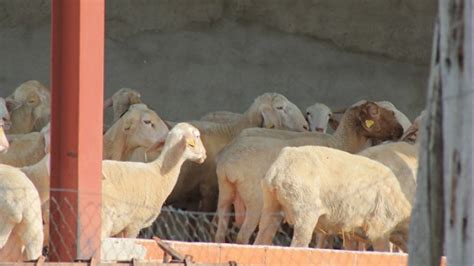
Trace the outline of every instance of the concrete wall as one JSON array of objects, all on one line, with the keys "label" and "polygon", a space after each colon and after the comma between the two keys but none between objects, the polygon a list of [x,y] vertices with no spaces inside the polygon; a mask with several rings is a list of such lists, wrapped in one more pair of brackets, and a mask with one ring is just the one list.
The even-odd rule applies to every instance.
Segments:
[{"label": "concrete wall", "polygon": [[[255,97],[267,91],[281,92],[303,109],[317,100],[335,108],[346,106],[362,98],[391,100],[412,119],[423,109],[431,43],[432,24],[435,14],[435,4],[428,0],[411,1],[407,0],[364,1],[354,0],[108,0],[106,28],[106,97],[121,87],[130,87],[140,90],[145,101],[155,108],[161,116],[173,120],[193,119],[214,110],[244,111]],[[50,6],[47,0],[0,0],[0,94],[5,95],[26,79],[37,79],[49,85]]]}]

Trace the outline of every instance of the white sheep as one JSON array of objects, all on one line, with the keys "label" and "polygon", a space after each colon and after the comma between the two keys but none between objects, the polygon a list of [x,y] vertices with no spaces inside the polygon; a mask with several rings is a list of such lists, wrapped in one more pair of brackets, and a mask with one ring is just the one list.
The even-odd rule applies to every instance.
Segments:
[{"label": "white sheep", "polygon": [[[186,204],[191,201],[196,201],[200,202],[200,211],[214,211],[217,204],[218,186],[216,172],[215,157],[219,151],[235,138],[243,129],[254,127],[281,128],[297,131],[307,131],[308,127],[307,123],[302,113],[298,107],[281,94],[275,93],[265,93],[255,99],[253,103],[245,113],[240,118],[228,123],[216,123],[204,121],[195,121],[189,122],[199,129],[202,135],[202,139],[207,152],[208,158],[202,165],[198,165],[191,163],[185,163],[181,172],[177,185],[168,199],[166,204],[176,204],[181,203]],[[190,199],[190,195],[198,196]]]},{"label": "white sheep", "polygon": [[12,125],[8,131],[9,134],[23,134],[35,131],[39,131],[49,123],[51,114],[51,98],[49,89],[47,88],[37,80],[31,80],[23,83],[9,96],[6,99],[6,103],[11,116]]},{"label": "white sheep", "polygon": [[[417,181],[416,181],[418,166],[419,142],[418,144],[417,135],[422,117],[426,113],[422,111],[422,114],[414,120],[413,124],[407,129],[402,137],[403,141],[388,143],[367,148],[357,154],[379,162],[390,168],[397,178],[403,193],[406,199],[412,206],[414,200]],[[346,249],[352,249],[355,247],[353,246],[349,248],[344,244]]]},{"label": "white sheep", "polygon": [[[255,245],[271,244],[272,239],[282,219],[280,212],[283,211],[285,219],[288,223],[294,225],[294,231],[291,246],[302,247],[307,247],[316,228],[331,233],[348,233],[360,231],[364,233],[373,244],[375,251],[387,250],[388,239],[394,234],[401,234],[404,242],[407,238],[409,221],[411,210],[411,206],[404,196],[397,179],[389,168],[380,163],[365,157],[326,147],[308,146],[283,148],[275,161],[269,169],[261,183],[264,201],[263,210]],[[400,246],[406,246],[406,243],[396,243]]]},{"label": "white sheep", "polygon": [[306,117],[308,121],[309,125],[311,131],[326,133],[328,124],[329,122],[335,131],[336,127],[337,129],[337,124],[333,123],[336,121],[331,121],[333,114],[330,108],[326,105],[322,103],[316,103],[306,108]]},{"label": "white sheep", "polygon": [[104,109],[108,109],[107,108],[112,106],[114,115],[113,120],[114,122],[118,120],[122,114],[126,112],[131,105],[135,104],[142,103],[141,98],[141,94],[137,91],[133,89],[129,88],[122,88],[116,92],[109,98],[104,101]]},{"label": "white sheep", "polygon": [[144,104],[134,104],[129,107],[127,112],[122,115],[107,131],[104,136],[104,144],[103,159],[118,160],[124,161],[129,159],[136,148],[143,147],[147,149],[150,147],[159,139],[168,134],[169,130],[161,118]]},{"label": "white sheep", "polygon": [[42,159],[49,151],[50,147],[50,125],[49,123],[39,132],[31,132],[26,134],[22,134],[10,135],[7,136],[10,142],[10,147],[6,153],[0,155],[0,163],[9,165],[17,167],[22,167],[32,165],[36,163]]},{"label": "white sheep", "polygon": [[233,203],[236,213],[236,224],[241,226],[237,239],[237,243],[246,244],[257,226],[263,204],[260,187],[260,181],[283,147],[290,146],[316,145],[336,148],[354,153],[360,151],[369,138],[388,139],[396,139],[400,137],[403,129],[392,112],[383,108],[372,102],[353,107],[346,111],[334,135],[323,134],[316,132],[299,133],[295,132],[288,132],[279,130],[251,129],[244,130],[238,138],[221,151],[216,160],[219,189],[218,210],[218,227],[215,238],[216,242],[223,242],[229,218],[228,214]]},{"label": "white sheep", "polygon": [[187,123],[179,123],[169,132],[162,152],[156,160],[150,163],[130,162],[125,162],[106,160],[102,162],[102,238],[122,234],[126,237],[136,237],[141,229],[150,226],[157,217],[165,200],[171,192],[178,178],[182,164],[187,160],[202,163],[206,157],[206,151],[202,143],[199,130]]},{"label": "white sheep", "polygon": [[[32,182],[27,178],[25,174],[15,167],[0,164],[0,261],[7,261],[36,260],[41,256],[43,240],[43,227],[41,215],[41,205],[39,195]],[[1,126],[0,129],[0,150],[8,146],[3,142],[7,141]],[[0,126],[4,123],[0,120]]]}]

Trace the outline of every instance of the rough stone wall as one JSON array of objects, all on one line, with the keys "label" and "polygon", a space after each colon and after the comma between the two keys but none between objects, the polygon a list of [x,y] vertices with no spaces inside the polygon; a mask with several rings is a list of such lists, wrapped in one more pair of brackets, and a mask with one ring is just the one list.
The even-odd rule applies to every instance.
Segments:
[{"label": "rough stone wall", "polygon": [[[146,102],[153,106],[164,118],[175,120],[185,120],[197,118],[209,111],[217,110],[244,111],[255,97],[266,91],[279,91],[303,109],[317,100],[335,108],[346,106],[362,98],[390,100],[413,119],[423,107],[429,60],[433,19],[435,14],[435,4],[427,0],[412,1],[404,0],[365,1],[355,0],[107,0],[106,13],[106,97],[121,87],[132,87],[141,91]],[[0,93],[5,96],[24,80],[37,79],[49,85],[50,33],[50,3],[45,0],[0,0]]]}]

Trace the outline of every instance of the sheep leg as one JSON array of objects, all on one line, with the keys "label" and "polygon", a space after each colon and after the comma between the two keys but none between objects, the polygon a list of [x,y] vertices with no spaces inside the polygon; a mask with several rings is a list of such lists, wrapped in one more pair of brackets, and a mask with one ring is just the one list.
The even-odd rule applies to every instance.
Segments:
[{"label": "sheep leg", "polygon": [[391,251],[390,250],[390,242],[387,240],[389,239],[380,239],[373,241],[372,244],[374,251],[387,252]]},{"label": "sheep leg", "polygon": [[30,209],[30,212],[25,215],[24,220],[20,225],[20,232],[19,236],[22,242],[25,246],[25,250],[24,252],[26,260],[36,260],[42,253],[44,238],[43,224],[42,213],[40,212],[41,206],[38,204],[35,209]]},{"label": "sheep leg", "polygon": [[[217,188],[215,189],[211,186],[207,184],[203,183],[200,187],[201,200],[199,208],[199,211],[206,212],[214,212],[216,208],[216,198],[215,198],[219,193],[218,189]],[[208,179],[203,179],[206,180]]]},{"label": "sheep leg", "polygon": [[127,226],[123,232],[124,237],[127,238],[136,238],[139,234],[141,228],[134,226]]},{"label": "sheep leg", "polygon": [[0,248],[4,247],[8,240],[10,236],[15,225],[16,224],[14,224],[3,216],[4,215],[0,215]]},{"label": "sheep leg", "polygon": [[293,239],[292,237],[291,247],[308,247],[309,243],[311,242],[311,238],[319,218],[319,214],[312,212],[307,212],[301,216],[296,213],[296,217],[301,217],[305,219],[297,219],[295,223],[294,230]]},{"label": "sheep leg", "polygon": [[237,236],[237,238],[236,242],[239,244],[248,244],[251,236],[257,227],[260,219],[260,210],[259,205],[254,202],[251,204],[246,204],[247,206],[244,222]]},{"label": "sheep leg", "polygon": [[326,247],[325,243],[327,239],[329,243],[329,239],[326,234],[320,233],[315,233],[317,240],[316,244],[316,248],[322,249]]},{"label": "sheep leg", "polygon": [[254,245],[271,245],[274,236],[280,225],[283,218],[280,212],[282,210],[281,205],[277,201],[276,197],[266,189],[263,189],[262,192],[263,192],[264,204],[259,225],[259,230],[257,236],[255,240]]},{"label": "sheep leg", "polygon": [[231,183],[224,179],[219,178],[219,187],[218,206],[217,210],[218,224],[217,231],[215,237],[215,242],[220,243],[225,243],[225,237],[229,221],[229,216],[232,202],[235,196],[235,191]]}]

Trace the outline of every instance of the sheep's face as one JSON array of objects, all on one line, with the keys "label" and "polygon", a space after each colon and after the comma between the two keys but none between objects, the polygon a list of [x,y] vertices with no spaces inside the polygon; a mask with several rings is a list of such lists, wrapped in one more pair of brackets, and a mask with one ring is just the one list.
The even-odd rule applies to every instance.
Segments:
[{"label": "sheep's face", "polygon": [[326,133],[328,125],[329,120],[332,118],[332,113],[330,109],[325,105],[321,103],[317,103],[308,107],[306,110],[306,117],[309,124],[310,130],[311,131]]},{"label": "sheep's face", "polygon": [[4,121],[0,120],[0,152],[2,153],[6,153],[9,147],[9,143],[7,139],[6,135],[3,128],[3,122]]},{"label": "sheep's face", "polygon": [[255,99],[255,103],[258,105],[258,109],[262,117],[262,126],[267,128],[286,129],[296,131],[308,131],[308,124],[299,108],[294,104],[287,99],[283,95],[267,93]]},{"label": "sheep's face", "polygon": [[183,156],[188,160],[196,162],[201,164],[205,161],[206,157],[206,151],[202,142],[199,130],[193,126],[187,123],[179,123],[171,130],[170,135],[173,134],[179,135],[180,141],[180,145],[184,146],[184,152]]},{"label": "sheep's face", "polygon": [[9,112],[8,111],[5,99],[1,98],[0,99],[0,119],[3,123],[3,126],[4,130],[8,131],[11,125],[11,121]]},{"label": "sheep's face", "polygon": [[39,131],[49,122],[51,114],[50,107],[50,92],[40,83],[36,81],[28,81],[19,86],[12,95],[9,96],[6,100],[6,104],[11,115],[12,126],[8,133],[12,134],[27,133],[35,130]]},{"label": "sheep's face", "polygon": [[133,108],[133,104],[130,110],[124,115],[123,130],[127,136],[127,146],[131,148],[142,147],[147,149],[151,147],[157,140],[165,138],[169,131],[167,126],[165,124],[157,114],[151,110],[147,109],[145,110],[137,108]]},{"label": "sheep's face", "polygon": [[381,107],[373,102],[367,102],[355,108],[359,108],[359,121],[362,128],[366,137],[384,141],[387,140],[398,140],[402,136],[403,132],[403,128],[395,116],[394,112]]}]

